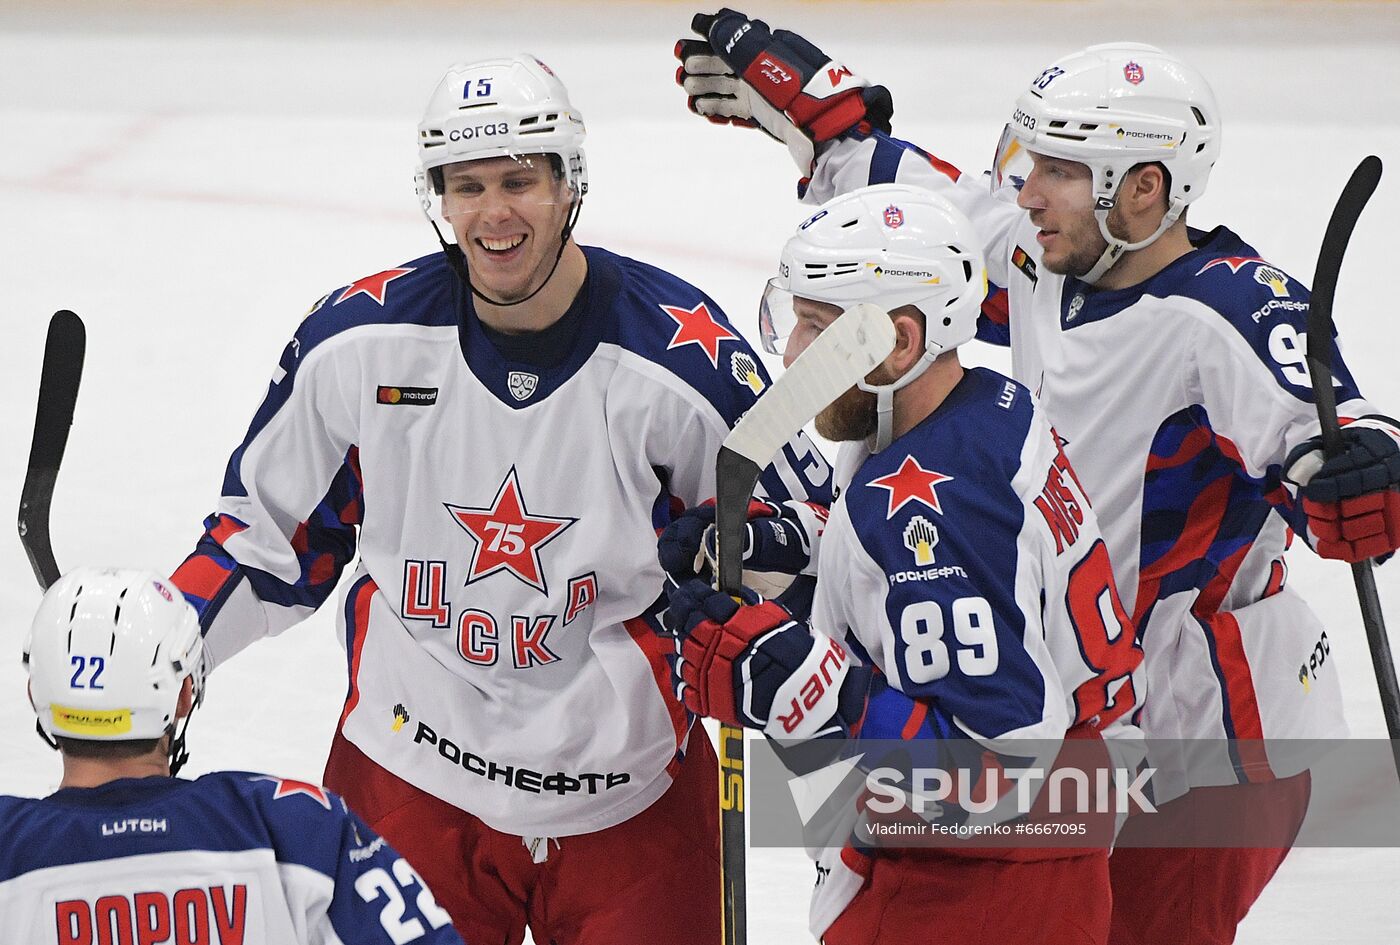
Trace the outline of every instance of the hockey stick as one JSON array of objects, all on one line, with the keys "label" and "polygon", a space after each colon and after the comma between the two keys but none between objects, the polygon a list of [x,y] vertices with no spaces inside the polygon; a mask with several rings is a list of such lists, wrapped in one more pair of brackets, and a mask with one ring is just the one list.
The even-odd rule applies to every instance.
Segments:
[{"label": "hockey stick", "polygon": [[[1332,370],[1333,332],[1332,308],[1340,268],[1350,237],[1359,216],[1378,184],[1382,170],[1381,160],[1372,154],[1361,161],[1346,184],[1329,221],[1319,253],[1307,322],[1308,347],[1307,360],[1311,376],[1325,457],[1333,457],[1344,450],[1337,412]],[[1352,564],[1352,570],[1379,691],[1385,721],[1395,756],[1396,770],[1400,771],[1400,692],[1370,559]]]},{"label": "hockey stick", "polygon": [[27,471],[21,494],[18,516],[18,532],[38,582],[44,590],[61,576],[51,548],[49,521],[51,500],[73,417],[85,352],[85,327],[73,311],[61,310],[53,315],[49,325],[41,374],[35,424]]},{"label": "hockey stick", "polygon": [[[742,558],[749,501],[763,467],[799,431],[823,409],[873,369],[894,349],[895,335],[890,315],[876,306],[862,302],[846,310],[811,343],[730,432],[719,449],[716,464],[716,568],[718,589],[737,595],[742,585]],[[721,807],[721,866],[724,945],[746,944],[746,854],[744,741],[742,728],[720,725]]]}]

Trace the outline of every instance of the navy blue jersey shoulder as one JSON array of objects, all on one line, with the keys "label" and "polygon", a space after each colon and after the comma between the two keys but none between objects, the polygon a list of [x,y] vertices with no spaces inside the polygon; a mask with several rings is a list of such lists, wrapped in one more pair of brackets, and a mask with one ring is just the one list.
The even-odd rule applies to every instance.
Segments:
[{"label": "navy blue jersey shoulder", "polygon": [[[1310,292],[1304,285],[1260,256],[1256,249],[1223,226],[1209,232],[1189,229],[1193,249],[1141,283],[1123,289],[1095,290],[1073,277],[1067,277],[1061,299],[1061,328],[1071,332],[1120,312],[1147,297],[1162,299],[1181,298],[1196,300],[1233,328],[1278,381],[1280,387],[1301,400],[1311,402],[1311,384],[1305,364],[1307,320]],[[1359,395],[1345,362],[1334,352],[1335,376],[1340,383],[1339,402]]]},{"label": "navy blue jersey shoulder", "polygon": [[271,849],[279,862],[300,864],[326,874],[334,870],[346,810],[338,797],[318,787],[251,772],[217,772],[192,781],[163,777],[118,780],[95,788],[63,789],[43,799],[0,797],[0,828],[7,840],[0,848],[0,882],[38,869],[144,854],[189,851],[237,852],[259,849]]},{"label": "navy blue jersey shoulder", "polygon": [[942,542],[963,545],[980,559],[991,549],[994,531],[998,548],[1009,542],[1004,558],[989,554],[985,563],[992,571],[1014,559],[1014,544],[1023,520],[1022,504],[1011,487],[1035,410],[1026,387],[991,370],[972,367],[936,411],[886,449],[866,460],[844,494],[853,524],[866,550],[879,565],[891,572],[914,568],[915,560],[904,541],[903,532],[917,515],[937,525]]},{"label": "navy blue jersey shoulder", "polygon": [[[763,389],[770,381],[763,364],[715,301],[694,286],[675,275],[644,262],[589,247],[590,265],[596,259],[606,259],[620,271],[614,332],[606,339],[668,370],[705,395],[712,402],[721,404],[731,399],[732,390]],[[758,378],[757,383],[739,379],[751,374]]]},{"label": "navy blue jersey shoulder", "polygon": [[[1255,249],[1226,228],[1220,226],[1208,234],[1192,231],[1194,249],[1148,283],[1160,285],[1152,290],[1157,295],[1177,295],[1197,300],[1224,319],[1248,344],[1259,360],[1273,373],[1281,388],[1303,401],[1312,402],[1311,380],[1305,363],[1307,322],[1310,305],[1310,290],[1281,269],[1262,258]],[[1333,360],[1338,402],[1360,396],[1347,366],[1334,347]]]},{"label": "navy blue jersey shoulder", "polygon": [[372,324],[454,325],[459,319],[452,298],[452,290],[457,278],[443,253],[437,252],[361,278],[327,293],[306,315],[296,333],[300,356],[304,357],[319,344],[349,329]]},{"label": "navy blue jersey shoulder", "polygon": [[[1120,289],[1095,289],[1073,276],[1067,277],[1061,301],[1062,327],[1068,330],[1108,317],[1137,303],[1144,297],[1168,298],[1178,296],[1198,300],[1232,322],[1250,319],[1248,315],[1275,294],[1267,284],[1275,275],[1284,285],[1292,288],[1306,311],[1307,292],[1258,256],[1256,251],[1223,225],[1208,233],[1193,229],[1187,230],[1194,248],[1142,282]],[[1255,277],[1261,266],[1266,273]]]},{"label": "navy blue jersey shoulder", "polygon": [[1287,314],[1307,311],[1310,290],[1295,279],[1260,256],[1257,250],[1222,225],[1208,233],[1192,230],[1193,250],[1148,282],[1156,296],[1178,295],[1200,301],[1239,328],[1248,330]]}]

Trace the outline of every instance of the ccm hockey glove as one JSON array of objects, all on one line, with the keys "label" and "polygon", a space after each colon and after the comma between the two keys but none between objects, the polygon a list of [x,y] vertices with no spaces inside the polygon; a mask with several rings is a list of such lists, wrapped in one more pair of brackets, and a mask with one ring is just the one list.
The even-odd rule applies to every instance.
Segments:
[{"label": "ccm hockey glove", "polygon": [[714,14],[695,14],[691,29],[705,39],[681,39],[674,50],[681,63],[675,79],[687,92],[689,109],[713,122],[760,128],[786,145],[803,176],[810,174],[818,145],[853,130],[868,134],[872,129],[889,133],[893,107],[888,90],[857,76],[797,34],[784,30],[770,31],[766,24],[727,7]]},{"label": "ccm hockey glove", "polygon": [[1400,445],[1400,428],[1389,418],[1368,415],[1341,428],[1344,450],[1332,459],[1324,459],[1320,435],[1294,447],[1285,460],[1286,479],[1298,485],[1318,555],[1353,562],[1386,555],[1400,548]]},{"label": "ccm hockey glove", "polygon": [[807,739],[847,728],[849,716],[857,717],[864,698],[863,688],[842,699],[843,684],[851,667],[851,658],[839,642],[793,619],[787,609],[744,588],[742,602],[694,578],[670,592],[666,624],[677,642],[678,656],[674,665],[679,697],[690,711],[731,724],[758,729],[775,738]]},{"label": "ccm hockey glove", "polygon": [[[776,597],[790,586],[794,575],[815,573],[814,538],[819,538],[828,514],[826,507],[795,501],[780,504],[753,498],[749,503],[744,555],[744,583],[768,598]],[[678,584],[692,577],[710,577],[709,562],[713,560],[716,548],[714,502],[710,500],[681,514],[662,531],[658,545],[658,558],[671,583]]]}]

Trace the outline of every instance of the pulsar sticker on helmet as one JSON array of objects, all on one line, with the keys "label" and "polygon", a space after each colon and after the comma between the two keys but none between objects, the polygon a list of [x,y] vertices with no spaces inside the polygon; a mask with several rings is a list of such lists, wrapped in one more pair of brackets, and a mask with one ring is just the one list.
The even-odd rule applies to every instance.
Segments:
[{"label": "pulsar sticker on helmet", "polygon": [[53,729],[74,735],[88,737],[111,737],[128,733],[132,730],[132,715],[130,709],[106,710],[83,709],[68,707],[55,703],[50,706]]}]

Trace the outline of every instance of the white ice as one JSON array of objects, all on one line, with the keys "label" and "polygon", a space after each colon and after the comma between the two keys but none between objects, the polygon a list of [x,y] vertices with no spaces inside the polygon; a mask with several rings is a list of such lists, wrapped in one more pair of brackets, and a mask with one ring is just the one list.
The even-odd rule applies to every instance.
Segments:
[{"label": "white ice", "polygon": [[[282,348],[306,308],[328,290],[434,249],[411,190],[416,120],[435,79],[450,61],[529,49],[555,67],[588,120],[591,190],[579,230],[581,239],[657,263],[706,288],[752,336],[755,303],[785,235],[800,217],[787,154],[758,133],[710,126],[686,113],[669,52],[694,11],[684,4],[356,3],[47,3],[10,0],[0,7],[0,270],[5,364],[0,380],[0,506],[17,507],[48,313],[75,308],[90,328],[87,371],[53,512],[53,543],[62,566],[121,563],[171,570],[191,547]],[[895,93],[897,131],[972,171],[984,166],[1019,88],[1056,55],[1097,40],[1154,41],[1196,63],[1213,81],[1226,123],[1224,155],[1191,219],[1198,226],[1225,222],[1299,280],[1310,282],[1322,230],[1340,187],[1360,157],[1377,152],[1393,168],[1356,230],[1335,308],[1348,359],[1364,390],[1385,410],[1400,411],[1391,306],[1400,271],[1391,225],[1400,209],[1400,6],[1383,3],[1068,3],[763,3],[754,12],[801,31]],[[328,609],[305,625],[244,652],[217,673],[191,733],[194,773],[223,768],[260,769],[317,781],[346,685]],[[1240,931],[1241,943],[1383,942],[1400,937],[1400,849],[1295,849]],[[17,540],[0,545],[0,791],[39,796],[57,785],[59,762],[34,736],[18,652],[39,595]],[[1328,623],[1355,735],[1385,735],[1348,569],[1297,550],[1290,576]],[[749,858],[752,941],[802,943],[811,867],[799,851],[754,850]],[[1391,623],[1400,623],[1400,564],[1378,572]],[[1002,351],[969,347],[970,360],[1006,368]]]}]

